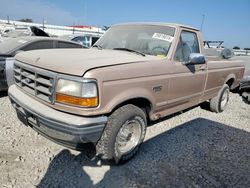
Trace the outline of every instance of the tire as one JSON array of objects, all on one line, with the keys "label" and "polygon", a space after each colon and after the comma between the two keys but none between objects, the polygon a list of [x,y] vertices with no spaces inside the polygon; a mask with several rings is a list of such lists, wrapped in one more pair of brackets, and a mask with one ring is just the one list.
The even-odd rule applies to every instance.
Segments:
[{"label": "tire", "polygon": [[[131,104],[129,104],[119,108],[111,114],[109,118],[103,133],[100,139],[96,145],[96,150],[97,156],[104,160],[114,160],[116,164],[123,163],[131,159],[138,151],[140,146],[144,139],[146,132],[147,123],[146,119],[146,115],[143,110]],[[120,143],[130,146],[128,151],[124,152],[122,149],[123,147]]]},{"label": "tire", "polygon": [[227,105],[229,100],[229,96],[230,90],[228,85],[226,84],[224,84],[220,91],[219,90],[218,95],[210,100],[210,110],[214,112],[219,113],[225,110],[225,109]]}]

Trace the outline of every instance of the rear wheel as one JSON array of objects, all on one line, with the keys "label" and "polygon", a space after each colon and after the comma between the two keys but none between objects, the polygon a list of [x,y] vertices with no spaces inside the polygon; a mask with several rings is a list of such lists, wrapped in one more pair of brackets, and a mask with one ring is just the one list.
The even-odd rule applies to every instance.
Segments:
[{"label": "rear wheel", "polygon": [[229,92],[230,94],[229,86],[226,84],[225,83],[219,92],[218,95],[210,100],[210,110],[217,113],[224,111],[228,103],[229,99]]},{"label": "rear wheel", "polygon": [[137,152],[145,136],[147,124],[146,120],[146,116],[143,110],[131,104],[129,104],[119,108],[114,112],[110,116],[101,138],[96,145],[97,155],[103,159],[114,159],[117,164],[125,162],[131,159]]}]

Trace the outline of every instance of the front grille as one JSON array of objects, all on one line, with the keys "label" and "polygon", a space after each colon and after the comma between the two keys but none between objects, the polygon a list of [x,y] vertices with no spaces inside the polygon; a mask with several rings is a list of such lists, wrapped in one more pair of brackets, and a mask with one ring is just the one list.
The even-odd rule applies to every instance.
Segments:
[{"label": "front grille", "polygon": [[14,77],[16,85],[18,86],[25,91],[47,102],[52,103],[54,102],[54,96],[53,98],[54,88],[55,78],[56,76],[52,72],[41,69],[27,65],[17,62],[15,62],[14,67]]}]

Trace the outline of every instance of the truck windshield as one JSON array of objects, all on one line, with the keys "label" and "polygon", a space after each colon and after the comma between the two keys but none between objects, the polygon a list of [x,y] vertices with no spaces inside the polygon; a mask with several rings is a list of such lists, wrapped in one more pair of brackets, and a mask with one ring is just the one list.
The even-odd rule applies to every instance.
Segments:
[{"label": "truck windshield", "polygon": [[123,49],[128,49],[139,52],[144,54],[158,56],[167,56],[170,47],[175,33],[175,28],[169,26],[147,25],[117,25],[119,26],[114,26],[109,29],[97,42],[95,46],[101,47],[103,49],[112,49],[116,50]]}]

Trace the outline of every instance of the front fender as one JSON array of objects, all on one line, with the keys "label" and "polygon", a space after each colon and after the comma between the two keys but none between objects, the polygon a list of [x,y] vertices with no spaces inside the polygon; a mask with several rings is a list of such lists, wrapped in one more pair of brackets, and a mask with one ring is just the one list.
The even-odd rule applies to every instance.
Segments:
[{"label": "front fender", "polygon": [[110,101],[109,102],[105,108],[107,108],[109,112],[112,112],[116,107],[125,102],[133,99],[142,98],[148,100],[151,105],[151,109],[152,111],[155,107],[154,104],[156,104],[155,99],[151,92],[146,89],[142,88],[130,88],[132,89],[122,91],[118,94]]}]

